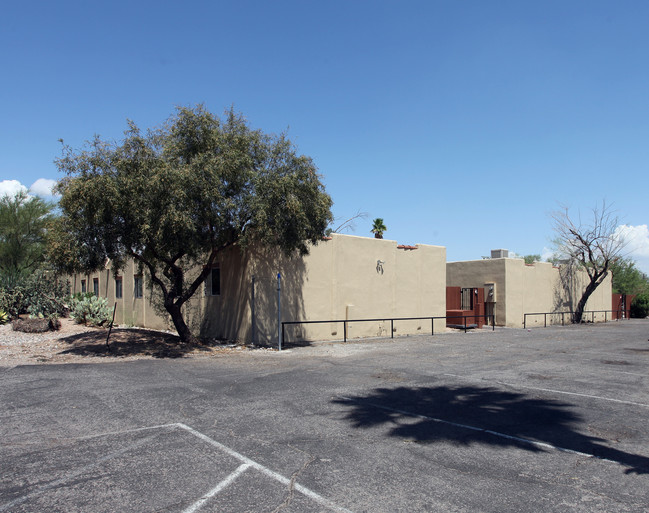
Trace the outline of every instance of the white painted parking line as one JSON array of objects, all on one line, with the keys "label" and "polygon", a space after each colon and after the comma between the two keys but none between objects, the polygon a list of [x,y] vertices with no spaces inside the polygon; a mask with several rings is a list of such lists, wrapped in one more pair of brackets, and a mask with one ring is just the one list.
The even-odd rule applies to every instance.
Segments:
[{"label": "white painted parking line", "polygon": [[615,373],[629,375],[646,378],[649,378],[649,374],[639,373],[630,372],[626,371],[622,371],[614,369],[607,369],[608,374],[609,373]]},{"label": "white painted parking line", "polygon": [[222,490],[232,483],[246,470],[252,466],[249,464],[245,463],[241,465],[232,473],[215,487],[197,501],[191,506],[183,511],[183,513],[195,513],[203,504],[216,495]]},{"label": "white painted parking line", "polygon": [[[218,448],[224,452],[266,475],[267,476],[287,486],[290,486],[291,480],[261,465],[220,443],[182,423],[172,424],[167,426],[173,425],[185,430],[211,445]],[[311,499],[330,510],[342,513],[353,513],[349,510],[339,506],[309,489],[303,486],[298,483],[294,483],[294,489],[303,495]]]},{"label": "white painted parking line", "polygon": [[649,408],[649,404],[647,404],[631,401],[622,400],[593,395],[549,389],[544,388],[527,386],[523,385],[517,385],[509,384],[504,382],[496,381],[496,383],[507,386],[515,388],[517,387],[535,390],[548,392],[560,394],[576,396],[612,402],[631,405]]},{"label": "white painted parking line", "polygon": [[[291,486],[295,490],[329,510],[340,513],[352,513],[351,511],[332,502],[313,491],[297,483],[291,484],[291,480],[254,461],[192,428],[182,423],[172,423],[118,431],[109,432],[74,438],[78,440],[85,440],[108,436],[117,436],[141,432],[165,429],[181,429],[238,460],[242,463],[236,470],[188,508],[182,513],[191,513],[197,511],[208,501],[233,482],[249,468],[257,470],[285,486]],[[26,501],[51,489],[60,486],[105,462],[115,458],[133,449],[137,449],[156,436],[152,435],[136,442],[124,448],[97,459],[94,463],[82,467],[76,471],[68,474],[64,477],[39,488],[32,492],[0,506],[0,513],[7,511],[12,507]]]},{"label": "white painted parking line", "polygon": [[615,463],[614,461],[591,454],[565,448],[551,444],[515,436],[466,424],[463,424],[423,415],[370,402],[362,401],[347,397],[341,398],[362,405],[368,405],[375,408],[402,414],[414,418],[424,419],[443,424],[464,429],[480,432],[502,438],[519,442],[541,448],[554,450],[609,462]]},{"label": "white painted parking line", "polygon": [[452,377],[460,378],[464,380],[483,383],[493,383],[506,386],[512,388],[522,388],[559,394],[575,396],[600,400],[649,408],[649,404],[603,397],[594,395],[563,391],[559,390],[528,386],[519,384],[513,384],[497,380],[490,380],[483,378],[478,379],[467,376],[446,373],[441,375]]}]

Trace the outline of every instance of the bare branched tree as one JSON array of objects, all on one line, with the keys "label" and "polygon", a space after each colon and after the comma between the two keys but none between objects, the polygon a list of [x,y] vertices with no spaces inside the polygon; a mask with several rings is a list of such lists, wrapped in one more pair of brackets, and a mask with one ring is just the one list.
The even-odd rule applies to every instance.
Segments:
[{"label": "bare branched tree", "polygon": [[[368,213],[358,210],[356,214],[346,219],[342,222],[335,228],[330,228],[327,230],[327,234],[336,233],[342,233],[350,230],[353,231],[355,230],[355,221],[359,219],[364,219],[368,217]],[[335,218],[333,222],[339,222],[341,218]]]},{"label": "bare branched tree", "polygon": [[572,218],[567,207],[553,213],[554,225],[558,258],[567,260],[587,273],[589,281],[580,298],[576,307],[573,322],[577,323],[581,322],[586,303],[592,294],[608,275],[611,264],[620,258],[626,243],[616,230],[619,225],[619,220],[614,210],[603,201],[601,207],[596,205],[592,210],[592,219],[584,221],[579,213],[576,219]]}]

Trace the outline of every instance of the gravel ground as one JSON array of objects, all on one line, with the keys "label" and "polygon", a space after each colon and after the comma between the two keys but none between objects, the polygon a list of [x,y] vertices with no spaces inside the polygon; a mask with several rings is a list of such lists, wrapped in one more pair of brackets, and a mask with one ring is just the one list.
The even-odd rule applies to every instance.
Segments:
[{"label": "gravel ground", "polygon": [[216,356],[230,352],[247,350],[243,345],[214,343],[200,346],[190,346],[180,343],[177,336],[171,333],[139,328],[114,328],[110,334],[109,347],[106,346],[107,329],[89,327],[76,324],[70,319],[61,319],[61,330],[42,333],[25,333],[13,330],[11,324],[0,325],[0,367],[12,367],[20,365],[63,363],[90,363],[131,360],[150,358],[170,358],[187,357],[192,358]]},{"label": "gravel ground", "polygon": [[[199,346],[192,346],[180,343],[177,335],[171,333],[140,328],[114,328],[110,335],[109,348],[106,343],[108,332],[106,328],[95,328],[76,324],[70,319],[61,319],[61,328],[57,331],[41,333],[27,333],[14,331],[11,324],[0,325],[0,368],[27,365],[71,363],[105,363],[119,361],[158,358],[205,358],[222,356],[233,353],[254,352],[276,352],[276,349],[264,347],[251,347],[240,344],[211,340]],[[372,344],[367,339],[362,343],[354,343],[362,340],[350,340],[348,344],[337,342],[321,342],[293,345],[287,344],[283,353],[296,351],[301,354],[306,351],[311,354],[344,357],[357,353],[371,350]],[[462,332],[447,327],[446,333]],[[395,341],[388,339],[382,342],[389,345]]]},{"label": "gravel ground", "polygon": [[58,353],[67,349],[64,339],[67,337],[89,332],[95,329],[73,323],[68,319],[62,319],[61,330],[42,333],[26,333],[13,330],[12,324],[0,325],[0,366],[10,366],[40,363],[51,358]]}]

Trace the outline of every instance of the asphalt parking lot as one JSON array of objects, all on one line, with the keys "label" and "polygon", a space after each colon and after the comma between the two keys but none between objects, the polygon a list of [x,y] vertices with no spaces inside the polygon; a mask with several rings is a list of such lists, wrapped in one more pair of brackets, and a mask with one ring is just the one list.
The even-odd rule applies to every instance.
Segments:
[{"label": "asphalt parking lot", "polygon": [[558,512],[645,512],[649,510],[649,320],[629,320],[604,324],[518,330],[509,329],[296,347],[283,352],[253,351],[204,360],[181,359],[0,368],[0,512],[104,512],[125,511],[148,512]]}]

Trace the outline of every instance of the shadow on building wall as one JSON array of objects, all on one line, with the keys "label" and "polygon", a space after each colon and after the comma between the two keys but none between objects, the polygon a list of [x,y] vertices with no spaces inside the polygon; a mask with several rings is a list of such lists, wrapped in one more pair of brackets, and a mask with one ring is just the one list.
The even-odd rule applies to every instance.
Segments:
[{"label": "shadow on building wall", "polygon": [[[281,321],[304,319],[303,285],[306,279],[306,268],[303,258],[297,256],[289,258],[276,249],[266,248],[248,248],[243,252],[237,248],[227,252],[220,261],[221,285],[221,294],[216,297],[205,297],[200,306],[195,303],[191,314],[192,324],[197,326],[202,337],[208,337],[239,341],[264,346],[277,347],[278,339],[278,282],[277,275],[281,273]],[[296,336],[304,336],[302,329],[293,330]]]},{"label": "shadow on building wall", "polygon": [[577,299],[576,295],[575,276],[577,272],[577,265],[573,262],[567,262],[560,265],[558,272],[559,277],[554,289],[553,312],[562,312],[574,311]]}]

